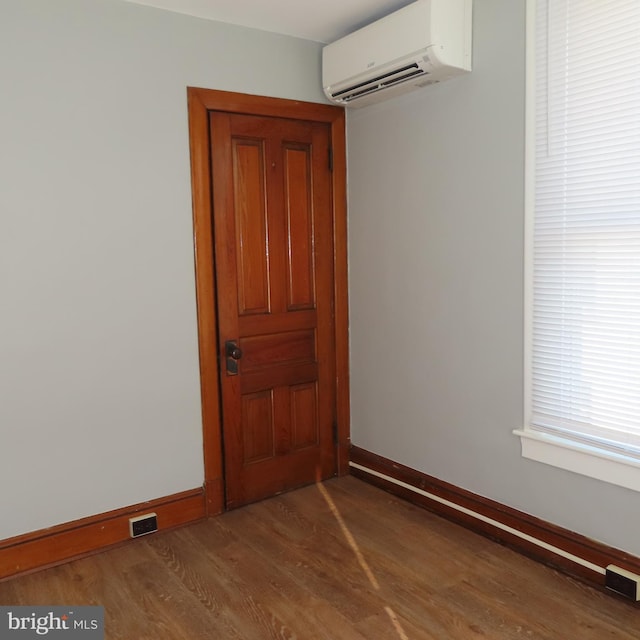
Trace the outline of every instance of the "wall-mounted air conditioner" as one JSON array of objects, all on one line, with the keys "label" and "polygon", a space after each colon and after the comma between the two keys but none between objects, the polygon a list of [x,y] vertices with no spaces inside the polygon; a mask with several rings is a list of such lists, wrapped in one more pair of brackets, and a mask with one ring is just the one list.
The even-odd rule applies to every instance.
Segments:
[{"label": "wall-mounted air conditioner", "polygon": [[333,102],[348,106],[360,107],[424,86],[449,79],[471,70],[472,22],[472,0],[419,0],[323,48],[323,85],[325,94]]}]

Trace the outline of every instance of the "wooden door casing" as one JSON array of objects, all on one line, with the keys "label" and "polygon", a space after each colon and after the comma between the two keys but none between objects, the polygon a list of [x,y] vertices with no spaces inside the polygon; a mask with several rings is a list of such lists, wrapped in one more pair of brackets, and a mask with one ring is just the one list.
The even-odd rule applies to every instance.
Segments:
[{"label": "wooden door casing", "polygon": [[[288,118],[323,123],[328,127],[333,159],[333,170],[330,175],[333,198],[331,204],[331,237],[333,249],[333,280],[331,284],[333,301],[333,372],[331,382],[335,399],[335,417],[337,432],[337,474],[348,474],[349,446],[348,315],[346,209],[346,162],[344,110],[339,107],[196,88],[188,88],[196,279],[203,430],[205,485],[207,512],[211,515],[224,511],[224,474],[220,384],[218,328],[218,310],[213,302],[217,296],[213,257],[212,200],[213,189],[210,150],[209,116],[211,112]],[[294,284],[294,297],[306,288],[299,279]],[[301,402],[308,402],[309,395],[302,392]],[[258,400],[255,411],[261,411]]]}]

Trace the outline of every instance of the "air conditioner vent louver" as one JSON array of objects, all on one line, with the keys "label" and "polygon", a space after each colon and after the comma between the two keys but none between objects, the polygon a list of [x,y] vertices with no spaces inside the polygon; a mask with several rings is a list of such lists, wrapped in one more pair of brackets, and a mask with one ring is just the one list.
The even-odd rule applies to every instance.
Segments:
[{"label": "air conditioner vent louver", "polygon": [[[422,74],[423,72],[416,63],[413,63],[374,77],[362,82],[360,82],[331,94],[333,98],[339,98],[349,93],[353,97],[361,93],[356,90],[363,88],[365,93],[394,83],[413,76]],[[410,71],[410,74],[404,74],[405,71]],[[399,78],[397,74],[403,74]],[[384,80],[386,82],[379,82]]]},{"label": "air conditioner vent louver", "polygon": [[401,76],[394,78],[383,83],[381,83],[381,87],[391,86],[392,85],[416,76],[426,74],[427,72],[421,69],[416,70],[409,73],[406,73]]}]

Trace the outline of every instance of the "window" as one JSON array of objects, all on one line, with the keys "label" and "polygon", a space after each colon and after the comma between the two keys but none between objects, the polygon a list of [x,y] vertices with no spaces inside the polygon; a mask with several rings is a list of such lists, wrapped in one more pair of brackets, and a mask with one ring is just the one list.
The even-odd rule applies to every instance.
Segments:
[{"label": "window", "polygon": [[524,429],[516,432],[522,439],[524,456],[640,490],[640,2],[636,0],[538,0],[528,2],[527,85],[527,136],[528,296],[526,421]]}]

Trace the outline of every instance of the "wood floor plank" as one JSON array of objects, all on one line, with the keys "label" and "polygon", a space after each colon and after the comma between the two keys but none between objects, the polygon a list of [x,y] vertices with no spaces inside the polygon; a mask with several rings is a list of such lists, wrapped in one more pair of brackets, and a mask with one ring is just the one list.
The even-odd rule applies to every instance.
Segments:
[{"label": "wood floor plank", "polygon": [[[265,564],[259,556],[239,540],[217,550],[215,555],[208,551],[205,540],[201,544],[196,536],[190,540],[186,539],[179,546],[159,548],[163,541],[159,540],[154,543],[162,558],[166,558],[169,551],[173,555],[173,567],[182,567],[176,574],[186,588],[200,598],[207,593],[206,601],[224,598],[224,610],[236,629],[244,629],[244,633],[260,638],[295,637],[294,627],[299,621],[298,602],[288,596],[286,589],[279,590],[271,567]],[[189,567],[197,567],[189,573],[185,570]]]},{"label": "wood floor plank", "polygon": [[258,549],[276,559],[289,579],[300,589],[311,589],[315,596],[326,601],[351,623],[373,613],[376,605],[372,603],[372,591],[349,547],[333,532],[318,529],[302,539],[300,530],[289,538],[287,534],[294,527],[284,526],[282,522],[269,517],[264,502],[253,509],[251,529],[244,536],[245,542],[253,548]]},{"label": "wood floor plank", "polygon": [[201,640],[219,638],[234,640],[458,640],[485,638],[493,640],[568,640],[632,640],[640,636],[640,612],[637,606],[604,594],[354,478],[344,477],[304,488],[179,529],[154,534],[97,555],[37,573],[0,582],[0,604],[104,605],[107,640]]},{"label": "wood floor plank", "polygon": [[246,536],[242,544],[234,545],[219,551],[215,559],[206,558],[216,566],[220,563],[224,566],[232,567],[233,575],[243,583],[247,591],[259,593],[261,603],[286,623],[287,628],[293,631],[299,628],[304,632],[311,623],[317,630],[317,639],[333,640],[337,635],[329,629],[347,626],[347,621],[325,601],[317,598],[313,591],[306,583],[293,581],[282,565],[279,552],[271,553],[268,548],[257,548],[247,543]]}]

